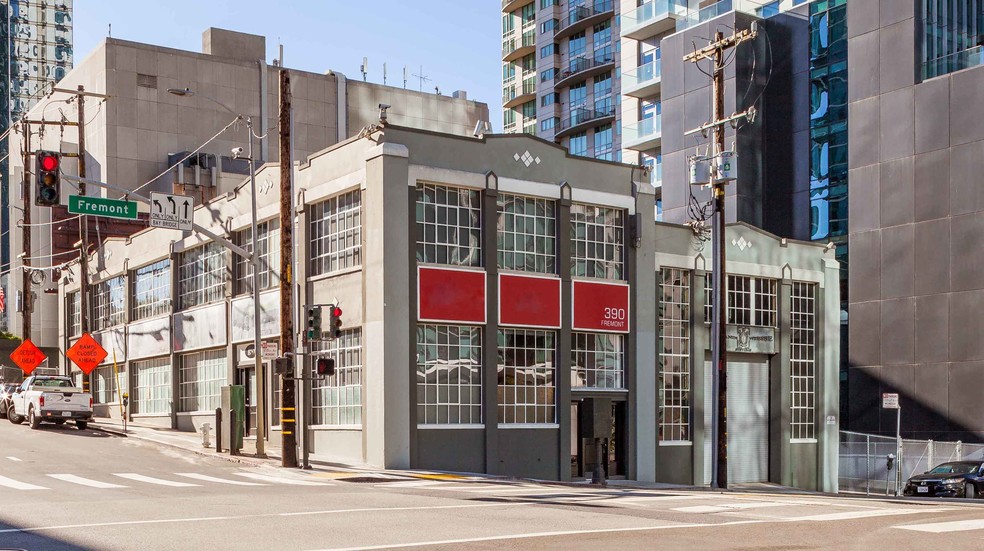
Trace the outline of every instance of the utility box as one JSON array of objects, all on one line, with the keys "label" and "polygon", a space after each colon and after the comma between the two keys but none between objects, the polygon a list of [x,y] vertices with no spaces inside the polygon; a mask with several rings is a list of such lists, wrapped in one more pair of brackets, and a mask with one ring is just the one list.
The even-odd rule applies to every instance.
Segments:
[{"label": "utility box", "polygon": [[710,183],[710,158],[696,156],[689,159],[690,167],[690,185],[700,186],[701,185],[706,185]]},{"label": "utility box", "polygon": [[[242,449],[243,443],[246,411],[245,402],[245,387],[241,385],[229,385],[221,387],[221,407],[223,411],[222,420],[222,442],[223,448],[237,451]],[[232,413],[235,413],[235,426],[232,425]]]},{"label": "utility box", "polygon": [[718,181],[734,181],[738,178],[737,156],[734,151],[722,151],[716,158],[716,172],[715,179]]},{"label": "utility box", "polygon": [[578,409],[580,417],[580,423],[582,432],[581,437],[589,439],[602,438],[611,438],[612,426],[612,400],[609,398],[584,398],[581,402]]}]

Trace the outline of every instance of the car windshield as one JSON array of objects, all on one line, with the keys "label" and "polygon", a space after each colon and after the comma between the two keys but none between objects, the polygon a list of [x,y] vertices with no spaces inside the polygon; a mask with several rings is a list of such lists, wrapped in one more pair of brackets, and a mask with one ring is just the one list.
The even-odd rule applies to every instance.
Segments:
[{"label": "car windshield", "polygon": [[59,388],[69,388],[74,385],[68,380],[64,379],[39,379],[34,382],[34,386],[52,387]]},{"label": "car windshield", "polygon": [[977,469],[977,465],[972,463],[946,463],[938,466],[931,470],[929,474],[965,474],[973,472]]}]

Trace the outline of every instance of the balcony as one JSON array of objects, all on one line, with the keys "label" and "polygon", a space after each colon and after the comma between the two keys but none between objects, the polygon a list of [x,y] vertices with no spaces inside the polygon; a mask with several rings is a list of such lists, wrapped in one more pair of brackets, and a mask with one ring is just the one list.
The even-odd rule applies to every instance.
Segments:
[{"label": "balcony", "polygon": [[629,96],[642,99],[652,97],[660,93],[661,85],[661,64],[659,58],[644,65],[631,69],[622,72],[622,93]]},{"label": "balcony", "polygon": [[536,82],[525,81],[521,84],[514,84],[504,87],[503,94],[503,108],[510,109],[517,107],[529,101],[535,100],[537,91]]},{"label": "balcony", "polygon": [[581,30],[601,22],[614,16],[615,4],[614,0],[597,0],[589,5],[578,6],[572,9],[568,12],[568,16],[561,20],[560,27],[553,37],[555,41],[565,38]]},{"label": "balcony", "polygon": [[502,12],[506,13],[510,13],[520,9],[524,6],[528,4],[534,3],[535,0],[502,0]]},{"label": "balcony", "polygon": [[686,0],[651,0],[634,10],[621,15],[621,36],[637,40],[643,40],[675,29],[678,21],[684,19],[687,14]]},{"label": "balcony", "polygon": [[657,115],[651,118],[645,119],[632,124],[623,124],[622,129],[622,142],[623,148],[638,151],[645,151],[661,146],[661,131],[660,116]]},{"label": "balcony", "polygon": [[660,189],[662,185],[662,167],[661,163],[656,163],[650,166],[649,182],[655,189]]},{"label": "balcony", "polygon": [[984,65],[984,46],[977,46],[954,53],[944,57],[927,61],[922,64],[922,79],[927,79],[976,66],[980,65]]},{"label": "balcony", "polygon": [[733,11],[750,14],[763,19],[767,19],[779,12],[770,4],[764,4],[759,0],[722,0],[698,10],[687,10],[686,16],[678,19],[676,25],[676,31],[679,32]]},{"label": "balcony", "polygon": [[602,110],[595,110],[584,108],[576,108],[570,111],[568,118],[562,119],[560,123],[556,128],[555,139],[559,139],[582,130],[586,129],[591,126],[608,122],[614,121],[615,117],[615,109],[613,107]]},{"label": "balcony", "polygon": [[573,59],[569,62],[567,68],[559,72],[554,80],[555,87],[561,88],[585,79],[605,72],[614,69],[615,65],[615,55],[611,47],[606,47],[603,51],[597,52],[591,57],[584,56]]},{"label": "balcony", "polygon": [[535,52],[536,42],[536,35],[535,30],[524,32],[520,39],[514,38],[508,39],[503,41],[503,62],[509,62],[515,61],[527,55]]}]

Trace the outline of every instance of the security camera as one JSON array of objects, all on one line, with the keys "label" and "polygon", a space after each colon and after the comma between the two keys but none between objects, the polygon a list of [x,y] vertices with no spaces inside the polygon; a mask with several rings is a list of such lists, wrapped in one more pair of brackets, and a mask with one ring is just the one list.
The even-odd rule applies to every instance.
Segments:
[{"label": "security camera", "polygon": [[236,147],[231,149],[231,153],[234,159],[237,159],[243,156],[244,151],[243,147]]},{"label": "security camera", "polygon": [[392,106],[388,104],[381,103],[378,104],[379,112],[379,118],[380,122],[385,123],[387,119],[387,110]]}]

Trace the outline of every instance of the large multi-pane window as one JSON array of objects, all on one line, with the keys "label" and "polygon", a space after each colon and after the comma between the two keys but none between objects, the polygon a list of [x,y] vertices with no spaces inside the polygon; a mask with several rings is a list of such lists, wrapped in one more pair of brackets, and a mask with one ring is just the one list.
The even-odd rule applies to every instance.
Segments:
[{"label": "large multi-pane window", "polygon": [[497,204],[498,213],[497,234],[498,243],[497,258],[499,268],[546,273],[555,273],[556,251],[556,232],[555,203],[553,200],[501,193],[498,197]]},{"label": "large multi-pane window", "polygon": [[593,86],[594,102],[594,107],[596,114],[601,115],[611,113],[613,109],[614,102],[612,98],[612,87],[613,83],[612,74],[610,71],[595,77]]},{"label": "large multi-pane window", "polygon": [[663,268],[661,272],[659,329],[660,333],[659,366],[659,395],[660,399],[659,438],[663,442],[690,441],[690,399],[691,383],[690,356],[690,271],[673,268]]},{"label": "large multi-pane window", "polygon": [[555,347],[556,332],[551,331],[520,329],[499,329],[498,337],[498,422],[502,424],[551,424],[556,422]]},{"label": "large multi-pane window", "polygon": [[[260,290],[272,288],[278,283],[273,276],[274,271],[279,271],[280,251],[280,243],[279,220],[274,219],[257,224],[257,244],[258,252],[257,257],[260,263],[258,275],[259,279],[259,286]],[[234,258],[235,267],[234,294],[238,295],[251,293],[253,289],[253,264],[243,256],[236,254]],[[236,232],[234,238],[236,244],[253,255],[252,227],[247,228]]]},{"label": "large multi-pane window", "polygon": [[91,382],[92,397],[94,403],[103,404],[115,403],[118,399],[118,392],[123,391],[124,393],[126,388],[125,379],[125,373],[115,373],[113,365],[96,368],[92,373]]},{"label": "large multi-pane window", "polygon": [[362,265],[361,249],[362,243],[361,212],[362,190],[354,190],[310,206],[311,275],[326,274]]},{"label": "large multi-pane window", "polygon": [[68,313],[67,318],[69,321],[69,336],[76,336],[81,334],[81,293],[76,291],[68,294],[67,303]]},{"label": "large multi-pane window", "polygon": [[181,309],[185,309],[222,300],[224,296],[226,276],[226,254],[223,248],[217,243],[213,242],[181,253],[179,267],[178,279],[179,293],[179,305]]},{"label": "large multi-pane window", "polygon": [[171,366],[168,356],[147,360],[135,361],[131,363],[134,374],[134,387],[130,395],[132,412],[142,414],[169,414],[171,410],[172,399]]},{"label": "large multi-pane window", "polygon": [[134,321],[171,313],[171,267],[169,259],[164,259],[132,271],[132,294],[133,300],[132,313]]},{"label": "large multi-pane window", "polygon": [[99,330],[123,324],[126,320],[125,277],[121,275],[95,284],[92,289],[93,307],[93,330]]},{"label": "large multi-pane window", "polygon": [[791,302],[790,306],[791,324],[790,354],[791,380],[791,439],[812,439],[816,437],[816,365],[815,361],[816,331],[815,300],[816,285],[808,283],[793,282],[791,290]]},{"label": "large multi-pane window", "polygon": [[417,187],[416,213],[417,249],[417,262],[470,266],[482,266],[481,249],[481,211],[480,192],[476,190],[421,183]]},{"label": "large multi-pane window", "polygon": [[221,387],[227,382],[227,361],[225,349],[215,349],[180,355],[179,386],[179,412],[214,411],[220,404]]},{"label": "large multi-pane window", "polygon": [[614,160],[613,149],[613,128],[610,123],[594,129],[594,154],[596,159],[610,160]]},{"label": "large multi-pane window", "polygon": [[624,389],[624,336],[615,334],[593,333],[572,333],[572,345],[571,386],[575,388]]},{"label": "large multi-pane window", "polygon": [[[729,324],[774,327],[778,327],[778,280],[765,278],[735,275],[728,275],[727,299]],[[712,300],[713,294],[712,278],[708,276],[705,281],[705,321],[709,322],[712,318],[713,312]]]},{"label": "large multi-pane window", "polygon": [[312,343],[312,355],[316,357],[327,357],[335,360],[335,374],[324,378],[314,380],[312,386],[313,397],[312,406],[313,417],[312,422],[316,425],[361,425],[362,421],[363,360],[362,347],[362,332],[360,328],[343,330],[341,336],[333,340]]},{"label": "large multi-pane window", "polygon": [[584,31],[582,31],[570,36],[568,44],[568,58],[573,61],[576,58],[584,54],[586,47],[586,35]]},{"label": "large multi-pane window", "polygon": [[421,425],[476,425],[482,423],[482,328],[471,326],[417,325],[417,423]]},{"label": "large multi-pane window", "polygon": [[569,140],[569,154],[577,156],[583,156],[587,155],[588,148],[587,145],[587,133],[583,131],[575,134],[572,134]]},{"label": "large multi-pane window", "polygon": [[569,90],[569,110],[572,112],[576,111],[578,108],[583,107],[587,99],[587,85],[585,81],[572,86]]},{"label": "large multi-pane window", "polygon": [[624,226],[624,211],[620,209],[581,204],[572,204],[571,209],[571,233],[573,261],[572,266],[572,277],[593,277],[619,280],[623,279],[624,248],[623,238]]}]

